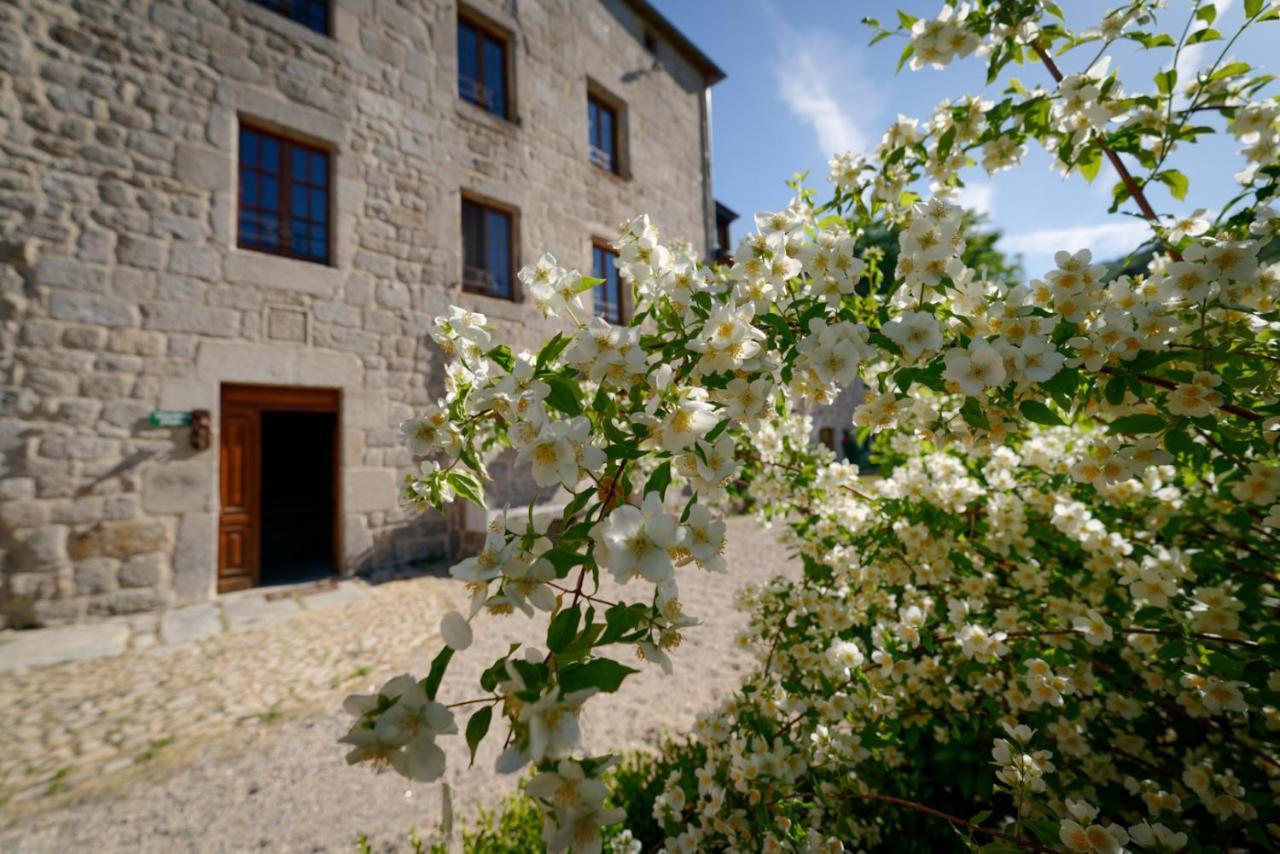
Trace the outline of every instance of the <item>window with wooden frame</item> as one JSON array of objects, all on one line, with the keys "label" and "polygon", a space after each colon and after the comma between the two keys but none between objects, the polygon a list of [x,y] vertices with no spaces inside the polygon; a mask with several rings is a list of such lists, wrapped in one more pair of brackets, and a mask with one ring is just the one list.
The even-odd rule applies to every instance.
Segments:
[{"label": "window with wooden frame", "polygon": [[508,40],[506,36],[473,18],[460,15],[457,24],[458,76],[460,98],[502,118],[509,118],[508,75]]},{"label": "window with wooden frame", "polygon": [[238,247],[271,253],[329,265],[331,257],[331,157],[326,150],[252,126],[241,124],[239,142]]},{"label": "window with wooden frame", "polygon": [[593,243],[593,256],[592,261],[593,277],[604,280],[593,288],[593,306],[594,314],[616,325],[623,325],[626,315],[622,283],[617,268],[617,252],[604,243],[598,241]]},{"label": "window with wooden frame", "polygon": [[322,35],[329,35],[329,0],[249,0],[257,5],[264,7],[284,16]]},{"label": "window with wooden frame", "polygon": [[595,95],[588,94],[589,155],[592,162],[599,167],[615,174],[620,174],[620,161],[618,149],[618,111]]},{"label": "window with wooden frame", "polygon": [[464,196],[462,200],[463,287],[465,291],[502,299],[515,300],[514,277],[515,262],[513,217],[510,212]]}]

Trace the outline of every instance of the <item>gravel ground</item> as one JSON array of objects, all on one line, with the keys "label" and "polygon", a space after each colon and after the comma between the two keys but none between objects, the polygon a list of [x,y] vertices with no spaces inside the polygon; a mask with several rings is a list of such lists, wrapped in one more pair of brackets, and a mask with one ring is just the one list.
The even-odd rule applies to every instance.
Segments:
[{"label": "gravel ground", "polygon": [[[192,733],[119,772],[101,773],[63,792],[1,806],[9,814],[0,833],[0,851],[350,851],[357,837],[365,833],[375,850],[405,850],[410,827],[429,835],[441,815],[442,786],[410,784],[394,775],[345,766],[337,740],[349,724],[337,706],[342,691],[367,689],[362,680],[316,702],[245,725],[225,727],[201,739]],[[583,722],[590,748],[601,751],[654,745],[664,733],[686,733],[698,713],[732,690],[752,661],[733,641],[745,617],[733,608],[733,592],[740,584],[798,572],[798,565],[755,520],[741,516],[729,522],[728,575],[710,575],[690,567],[680,579],[686,612],[703,620],[674,654],[675,674],[667,678],[654,666],[627,681],[617,694],[590,702]],[[387,650],[397,644],[385,641],[369,657],[371,683],[405,668],[421,676],[438,644],[434,627],[447,602],[462,605],[462,587],[447,579],[423,578],[383,586],[378,610],[355,615],[367,622],[408,602],[408,613],[419,621],[426,602],[435,605],[428,628],[393,617],[413,649],[398,657]],[[456,813],[466,815],[514,790],[517,780],[492,773],[503,730],[496,723],[471,772],[466,771],[466,749],[460,737],[449,739],[449,781]],[[509,617],[501,623],[477,625],[477,643],[456,657],[442,689],[447,701],[472,696],[478,675],[514,638],[537,642],[546,625]],[[356,604],[329,619],[349,632]],[[368,625],[368,632],[385,639],[386,626]],[[337,631],[336,646],[351,644]],[[309,630],[309,643],[326,643]]]}]

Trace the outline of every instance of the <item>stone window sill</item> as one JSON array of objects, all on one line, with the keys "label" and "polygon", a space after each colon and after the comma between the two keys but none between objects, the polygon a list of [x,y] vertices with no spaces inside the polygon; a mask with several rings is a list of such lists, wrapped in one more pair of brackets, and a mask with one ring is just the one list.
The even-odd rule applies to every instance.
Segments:
[{"label": "stone window sill", "polygon": [[521,126],[519,117],[504,118],[493,114],[478,106],[465,101],[459,98],[455,102],[455,110],[458,116],[469,122],[475,123],[493,131],[513,136],[517,134]]},{"label": "stone window sill", "polygon": [[523,304],[520,299],[520,293],[516,294],[514,299],[509,299],[482,294],[463,289],[460,283],[455,283],[452,288],[455,300],[458,305],[478,312],[490,317],[517,322],[524,320]]}]

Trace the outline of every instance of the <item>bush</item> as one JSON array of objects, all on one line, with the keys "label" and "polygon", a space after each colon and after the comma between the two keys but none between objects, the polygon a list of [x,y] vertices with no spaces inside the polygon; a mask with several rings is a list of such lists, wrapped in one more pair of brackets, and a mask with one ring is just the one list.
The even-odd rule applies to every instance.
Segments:
[{"label": "bush", "polygon": [[[351,761],[383,763],[416,780],[437,780],[445,764],[436,738],[462,730],[473,751],[497,718],[507,731],[498,771],[535,770],[525,790],[546,819],[540,835],[549,850],[599,851],[620,821],[665,850],[839,851],[843,849],[970,846],[989,851],[1266,848],[1280,845],[1277,577],[1280,553],[1280,264],[1269,263],[1280,218],[1271,206],[1280,173],[1280,104],[1257,96],[1272,78],[1226,56],[1243,29],[1280,18],[1280,7],[1246,0],[1244,24],[1225,39],[1213,26],[1218,7],[1197,2],[1187,19],[1161,29],[1161,3],[1133,0],[1088,31],[1070,32],[1053,2],[952,2],[932,21],[901,14],[892,32],[872,20],[876,38],[906,37],[903,64],[939,66],[978,52],[996,81],[1010,64],[1035,63],[1054,87],[1030,90],[1015,80],[990,98],[944,101],[926,125],[900,117],[872,155],[833,159],[829,200],[802,186],[787,210],[759,215],[730,269],[706,270],[686,244],[663,244],[646,216],[625,224],[615,245],[637,309],[626,327],[581,322],[582,295],[599,283],[544,258],[520,274],[528,298],[567,327],[532,354],[494,343],[484,317],[455,307],[433,335],[451,359],[445,398],[403,427],[413,453],[431,457],[404,484],[408,501],[435,508],[458,497],[483,504],[487,455],[511,446],[541,486],[562,485],[573,494],[551,539],[531,514],[510,513],[478,554],[452,568],[473,594],[471,613],[445,616],[442,648],[425,678],[397,677],[375,695],[349,698]],[[694,743],[618,772],[610,755],[583,756],[578,711],[637,671],[619,662],[630,649],[660,669],[695,621],[682,611],[678,579],[689,570],[723,571],[725,487],[740,480],[804,561],[804,578],[742,593],[760,666],[730,701],[701,720]],[[1149,221],[1155,248],[1147,270],[1111,278],[1087,251],[1057,253],[1055,269],[1023,286],[969,266],[964,213],[949,201],[977,160],[989,172],[1016,166],[1033,140],[1050,152],[1060,170],[1095,178],[1106,160],[1119,178],[1111,198]],[[1221,128],[1242,142],[1241,190],[1216,212],[1160,217],[1154,188],[1183,199],[1188,179],[1170,165],[1169,153]],[[483,672],[476,696],[445,705],[436,698],[453,656],[469,648],[478,611],[548,617],[544,649],[512,649]],[[827,402],[858,377],[870,388],[854,422],[876,438],[882,478],[871,484],[809,443],[803,409]],[[1153,92],[1127,93],[1105,56],[1120,41],[1167,54]],[[1227,47],[1193,80],[1177,80],[1182,50],[1221,39]],[[623,602],[598,596],[601,571],[628,585]],[[872,237],[898,235],[893,267]]]}]

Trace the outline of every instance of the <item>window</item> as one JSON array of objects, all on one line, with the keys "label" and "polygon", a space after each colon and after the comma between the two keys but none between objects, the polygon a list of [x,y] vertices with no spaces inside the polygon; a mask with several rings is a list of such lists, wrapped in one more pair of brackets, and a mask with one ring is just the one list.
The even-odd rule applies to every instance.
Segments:
[{"label": "window", "polygon": [[256,4],[272,10],[314,31],[325,35],[329,35],[329,0],[250,0]]},{"label": "window", "polygon": [[612,248],[596,242],[593,246],[593,277],[605,280],[593,288],[594,314],[616,325],[621,325],[625,320],[622,286],[616,264],[617,254]]},{"label": "window", "polygon": [[503,299],[514,300],[513,278],[514,262],[512,217],[510,213],[464,197],[462,201],[463,290]]},{"label": "window", "polygon": [[588,96],[588,118],[590,159],[596,165],[611,172],[618,173],[619,169],[617,146],[617,111],[594,96]]},{"label": "window", "polygon": [[242,125],[240,129],[238,245],[243,248],[273,253],[326,264],[330,262],[330,173],[329,154],[323,150],[255,128]]},{"label": "window", "polygon": [[507,75],[507,40],[499,34],[470,20],[459,18],[457,31],[459,91],[460,98],[502,118],[508,118]]}]

